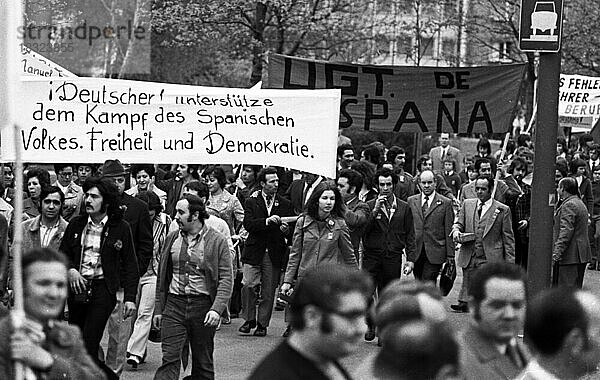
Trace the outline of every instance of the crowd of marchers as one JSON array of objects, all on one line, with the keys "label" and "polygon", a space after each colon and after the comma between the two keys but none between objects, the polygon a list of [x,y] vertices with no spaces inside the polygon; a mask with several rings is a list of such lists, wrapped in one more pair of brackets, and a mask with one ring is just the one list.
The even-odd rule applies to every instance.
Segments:
[{"label": "crowd of marchers", "polygon": [[[24,189],[15,189],[13,166],[5,162],[0,187],[0,245],[2,252],[0,283],[5,307],[0,314],[8,314],[12,304],[12,261],[15,231],[22,231],[25,318],[7,315],[0,322],[0,332],[8,343],[0,348],[0,378],[13,378],[13,361],[24,362],[26,379],[118,379],[126,366],[144,366],[148,340],[160,341],[162,358],[154,379],[179,379],[181,370],[191,365],[191,379],[214,379],[214,337],[221,325],[239,319],[239,334],[266,337],[274,310],[283,311],[287,325],[282,343],[252,370],[251,379],[572,379],[593,375],[600,360],[600,301],[582,289],[585,269],[598,270],[600,222],[600,147],[585,133],[571,151],[563,138],[557,141],[555,206],[552,255],[554,288],[528,299],[525,284],[528,256],[534,152],[529,134],[510,139],[504,151],[492,152],[490,141],[482,136],[474,153],[455,148],[449,134],[441,133],[438,145],[417,159],[415,174],[408,173],[404,148],[375,142],[355,150],[346,136],[338,139],[336,179],[274,166],[243,165],[145,164],[127,165],[114,158],[99,164],[28,165],[24,172]],[[473,315],[465,331],[451,331],[437,285],[440,276],[450,276],[460,266],[463,277],[458,298],[448,311]],[[361,340],[378,340],[379,351],[350,372],[338,360],[360,348]],[[15,215],[14,202],[18,192],[23,192],[23,215]],[[107,348],[99,345],[105,330],[109,337]]]}]

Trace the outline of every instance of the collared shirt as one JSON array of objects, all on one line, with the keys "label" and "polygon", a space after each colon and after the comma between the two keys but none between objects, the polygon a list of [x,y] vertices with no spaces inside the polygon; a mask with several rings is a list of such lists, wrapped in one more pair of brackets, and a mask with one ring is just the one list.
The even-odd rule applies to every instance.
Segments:
[{"label": "collared shirt", "polygon": [[445,147],[441,147],[441,156],[439,157],[444,158],[445,158],[446,155],[447,157],[449,146]]},{"label": "collared shirt", "polygon": [[496,345],[497,350],[503,355],[507,354],[506,353],[507,347],[509,345],[513,345],[511,346],[516,347],[516,340],[517,339],[513,338],[509,341],[509,343],[504,344],[500,344]]},{"label": "collared shirt", "polygon": [[51,240],[58,230],[58,228],[60,223],[60,219],[59,217],[54,225],[49,227],[41,223],[41,218],[40,221],[40,238],[41,246],[43,247],[47,247],[50,243]]},{"label": "collared shirt", "polygon": [[[431,195],[428,196],[427,204],[427,208],[430,208],[434,198],[436,194],[435,190]],[[423,207],[425,203],[425,199],[426,195],[422,193],[422,201],[421,206]]]},{"label": "collared shirt", "polygon": [[[304,206],[310,197],[312,193],[318,184],[321,183],[322,179],[323,178],[319,176],[307,190],[306,195],[304,199]],[[305,183],[303,189],[303,191],[305,191],[308,184]]]},{"label": "collared shirt", "polygon": [[103,274],[100,251],[101,247],[101,236],[105,225],[108,220],[108,216],[105,216],[98,224],[94,223],[91,217],[88,217],[88,221],[81,238],[82,251],[81,274],[85,279],[99,279],[103,278]]},{"label": "collared shirt", "polygon": [[[484,203],[483,204],[481,215],[482,218],[491,207],[492,203],[492,198],[490,198]],[[479,208],[481,204],[481,201],[478,200],[477,204],[477,208]]]},{"label": "collared shirt", "polygon": [[393,200],[391,205],[389,209],[384,205],[384,207],[382,207],[383,212],[385,213],[389,221],[391,219],[397,208],[397,200],[395,195],[393,194],[392,193]]},{"label": "collared shirt", "polygon": [[181,230],[178,236],[173,243],[170,251],[173,267],[173,277],[168,291],[173,294],[190,296],[191,295],[211,295],[206,287],[204,263],[205,236],[209,227],[205,224],[201,231],[193,237]]},{"label": "collared shirt", "polygon": [[271,211],[274,203],[275,201],[275,195],[273,195],[272,194],[271,199],[269,202],[267,194],[264,193],[264,191],[261,191],[261,193],[264,199],[268,213],[268,215],[271,215]]}]

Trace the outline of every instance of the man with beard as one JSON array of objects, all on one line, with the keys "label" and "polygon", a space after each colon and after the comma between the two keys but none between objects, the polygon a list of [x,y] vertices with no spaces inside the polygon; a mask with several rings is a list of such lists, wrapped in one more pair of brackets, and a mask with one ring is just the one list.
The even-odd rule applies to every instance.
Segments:
[{"label": "man with beard", "polygon": [[249,378],[251,380],[283,379],[292,380],[308,379],[319,380],[351,378],[345,368],[338,361],[356,350],[366,329],[364,321],[369,298],[372,292],[372,284],[366,273],[330,263],[310,270],[303,278],[295,289],[290,305],[292,330],[291,336],[281,343],[256,366]]},{"label": "man with beard", "polygon": [[350,236],[357,262],[359,262],[359,253],[360,243],[367,223],[368,223],[370,211],[369,207],[366,203],[359,200],[358,193],[362,187],[362,177],[360,173],[351,169],[345,169],[340,171],[337,181],[338,188],[343,197],[346,208],[345,220],[350,230]]},{"label": "man with beard", "polygon": [[389,162],[393,163],[394,171],[398,177],[398,182],[395,189],[395,195],[405,202],[414,192],[413,176],[405,171],[404,167],[406,162],[406,152],[402,147],[396,146],[392,146],[388,151],[386,157]]},{"label": "man with beard", "polygon": [[499,380],[512,379],[526,366],[531,357],[517,336],[523,329],[526,307],[526,289],[524,272],[518,266],[506,263],[492,263],[481,267],[473,275],[469,290],[471,296],[472,312],[472,320],[468,327],[459,334],[459,344],[461,348],[460,359],[461,368],[466,380]]}]

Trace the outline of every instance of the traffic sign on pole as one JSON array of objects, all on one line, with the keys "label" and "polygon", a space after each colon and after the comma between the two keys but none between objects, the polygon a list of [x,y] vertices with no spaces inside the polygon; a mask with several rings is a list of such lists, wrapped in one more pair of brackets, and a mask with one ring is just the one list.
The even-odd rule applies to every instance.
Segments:
[{"label": "traffic sign on pole", "polygon": [[563,4],[563,0],[521,0],[520,26],[519,47],[522,51],[555,52],[560,51],[562,32]]}]

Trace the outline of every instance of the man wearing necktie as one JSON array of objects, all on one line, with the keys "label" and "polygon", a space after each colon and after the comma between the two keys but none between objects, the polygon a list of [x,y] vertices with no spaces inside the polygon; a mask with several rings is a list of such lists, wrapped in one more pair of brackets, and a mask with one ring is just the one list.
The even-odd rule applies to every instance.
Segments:
[{"label": "man wearing necktie", "polygon": [[[405,250],[407,258],[415,258],[415,236],[413,218],[410,208],[407,203],[398,198],[394,194],[394,188],[398,181],[397,175],[391,170],[383,167],[376,172],[374,178],[378,186],[379,196],[367,203],[371,211],[369,220],[363,236],[364,253],[362,266],[372,277],[378,289],[382,290],[387,284],[401,276],[402,264],[402,256]],[[371,341],[375,336],[370,323],[370,329],[366,336]]]},{"label": "man wearing necktie", "polygon": [[471,323],[458,335],[458,343],[461,348],[460,357],[460,367],[465,380],[498,380],[513,379],[525,367],[532,357],[517,335],[522,332],[525,318],[526,306],[526,294],[525,275],[522,269],[515,265],[502,262],[498,262],[485,265],[476,270],[472,277],[470,289],[473,310]]},{"label": "man wearing necktie", "polygon": [[414,257],[408,257],[405,266],[405,274],[413,271],[416,279],[436,282],[444,261],[454,261],[454,243],[451,237],[451,232],[454,216],[451,200],[435,192],[436,178],[431,170],[420,172],[419,184],[422,190],[421,194],[413,195],[407,199],[412,212],[414,225],[416,246]]},{"label": "man wearing necktie", "polygon": [[452,229],[452,236],[455,243],[461,243],[457,265],[463,268],[463,281],[457,304],[450,307],[454,310],[460,312],[468,312],[468,288],[470,279],[474,270],[489,262],[507,262],[514,263],[515,246],[510,209],[505,205],[490,197],[494,187],[494,178],[483,176],[475,180],[477,199],[466,199],[461,207]]},{"label": "man wearing necktie", "polygon": [[444,160],[447,158],[453,158],[456,163],[456,172],[460,172],[461,168],[461,164],[463,160],[460,150],[450,145],[450,135],[447,133],[441,133],[439,139],[439,146],[431,148],[429,155],[432,159],[433,171],[437,174],[441,173],[444,169]]},{"label": "man wearing necktie", "polygon": [[[273,167],[268,167],[261,170],[256,179],[262,189],[247,198],[244,208],[244,219],[243,224],[249,235],[246,241],[242,255],[243,270],[242,291],[242,316],[246,322],[238,329],[242,334],[249,334],[255,327],[254,336],[265,337],[270,320],[281,268],[286,258],[287,240],[290,230],[288,224],[282,221],[281,217],[293,215],[293,208],[290,202],[277,194],[279,181],[277,170]],[[257,307],[257,294],[261,295]]]}]

